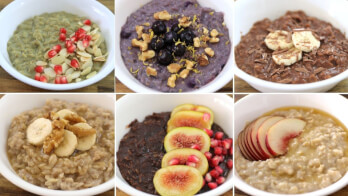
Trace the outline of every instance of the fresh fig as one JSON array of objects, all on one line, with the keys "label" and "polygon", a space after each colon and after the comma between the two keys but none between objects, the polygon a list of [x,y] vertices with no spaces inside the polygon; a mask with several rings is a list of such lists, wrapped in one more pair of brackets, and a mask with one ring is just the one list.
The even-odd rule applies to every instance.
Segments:
[{"label": "fresh fig", "polygon": [[175,128],[180,127],[193,127],[198,128],[203,130],[204,128],[211,129],[211,117],[209,113],[205,113],[194,111],[179,111],[172,115],[167,125],[167,132],[169,132]]},{"label": "fresh fig", "polygon": [[162,168],[155,173],[153,180],[154,186],[156,190],[160,195],[171,196],[191,196],[195,194],[202,188],[203,182],[203,178],[200,172],[195,168],[188,166],[179,165],[169,166],[171,167]]},{"label": "fresh fig", "polygon": [[176,107],[172,110],[171,115],[172,116],[178,112],[181,111],[195,111],[205,113],[209,113],[210,115],[210,123],[213,124],[214,117],[214,113],[213,112],[210,108],[203,106],[199,105],[187,104],[183,104]]},{"label": "fresh fig", "polygon": [[208,170],[209,166],[208,161],[204,154],[201,152],[197,150],[189,148],[183,148],[181,149],[177,149],[167,152],[164,156],[162,160],[162,168],[166,167],[171,166],[171,161],[173,160],[177,160],[178,158],[179,162],[178,165],[185,165],[190,162],[194,164],[196,169],[198,169],[201,173],[201,175],[204,175]]},{"label": "fresh fig", "polygon": [[196,150],[197,146],[198,148],[202,153],[209,151],[210,147],[210,138],[208,134],[204,131],[203,130],[191,127],[181,127],[174,129],[166,135],[165,139],[164,140],[164,146],[167,152],[168,152],[175,149],[182,148],[193,148],[194,145]]}]

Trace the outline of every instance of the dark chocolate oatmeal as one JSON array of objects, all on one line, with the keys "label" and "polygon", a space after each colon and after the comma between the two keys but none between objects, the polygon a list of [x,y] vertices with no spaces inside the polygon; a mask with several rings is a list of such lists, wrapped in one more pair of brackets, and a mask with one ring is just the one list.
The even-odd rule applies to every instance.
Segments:
[{"label": "dark chocolate oatmeal", "polygon": [[[288,11],[285,15],[273,21],[266,19],[256,22],[249,32],[244,36],[242,36],[241,42],[235,47],[235,57],[237,66],[248,74],[264,80],[280,83],[294,84],[309,83],[327,79],[345,71],[348,67],[348,41],[343,33],[329,23],[307,15],[302,11]],[[299,31],[308,31],[312,32],[314,37],[320,42],[320,47],[314,49],[309,52],[303,50],[302,56],[293,57],[294,62],[289,65],[282,63],[276,63],[273,56],[283,52],[285,52],[277,49],[274,51],[268,48],[264,40],[268,34],[277,30],[281,30],[289,32],[293,34]],[[287,61],[290,61],[288,57]]]}]

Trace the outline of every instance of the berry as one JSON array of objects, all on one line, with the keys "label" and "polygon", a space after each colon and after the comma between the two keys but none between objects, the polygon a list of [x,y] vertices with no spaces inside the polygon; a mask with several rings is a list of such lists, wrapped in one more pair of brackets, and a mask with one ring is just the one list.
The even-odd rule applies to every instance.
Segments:
[{"label": "berry", "polygon": [[212,153],[208,152],[205,152],[204,154],[208,161],[211,160],[212,156]]},{"label": "berry", "polygon": [[75,32],[76,39],[77,38],[79,40],[85,37],[86,33],[86,31],[84,29],[80,28]]},{"label": "berry", "polygon": [[212,177],[217,178],[220,176],[219,172],[216,170],[214,169],[209,172]]},{"label": "berry", "polygon": [[60,79],[61,84],[67,84],[68,82],[66,76],[61,76]]},{"label": "berry", "polygon": [[72,44],[72,45],[67,48],[67,52],[70,53],[74,53],[76,48],[76,46]]},{"label": "berry", "polygon": [[215,169],[220,175],[223,174],[223,170],[220,166],[216,166]]},{"label": "berry", "polygon": [[173,158],[173,159],[169,161],[169,165],[178,165],[180,162],[181,161],[177,158]]},{"label": "berry", "polygon": [[187,160],[187,161],[195,163],[198,163],[200,159],[196,156],[194,155],[190,155]]},{"label": "berry", "polygon": [[182,44],[181,43],[179,44],[174,46],[174,48],[173,48],[175,56],[182,56],[184,55],[186,51],[186,47]]},{"label": "berry", "polygon": [[158,58],[158,62],[162,65],[168,65],[172,62],[173,58],[172,54],[167,50],[163,50],[161,51],[160,51],[157,58]]},{"label": "berry", "polygon": [[77,37],[75,35],[70,38],[70,39],[72,43],[78,42],[77,41]]},{"label": "berry", "polygon": [[226,150],[229,149],[230,149],[232,144],[231,144],[229,139],[225,139],[222,141],[222,145]]},{"label": "berry", "polygon": [[92,36],[90,35],[86,35],[84,39],[89,40],[87,41],[91,41],[92,40]]},{"label": "berry", "polygon": [[209,182],[208,185],[209,188],[211,189],[215,189],[217,187],[217,183],[213,182]]},{"label": "berry", "polygon": [[61,76],[56,76],[55,80],[55,84],[61,84]]},{"label": "berry", "polygon": [[44,71],[44,67],[42,66],[36,66],[35,68],[35,72],[38,73],[42,73]]},{"label": "berry", "polygon": [[223,132],[216,132],[215,135],[215,139],[217,139],[221,140],[223,138],[224,134]]},{"label": "berry", "polygon": [[39,80],[42,82],[47,83],[47,78],[43,75],[41,75]]},{"label": "berry", "polygon": [[86,48],[89,46],[90,43],[85,37],[82,42],[83,47]]},{"label": "berry", "polygon": [[213,139],[212,138],[210,143],[212,148],[213,148],[218,146],[218,140]]},{"label": "berry", "polygon": [[164,42],[163,38],[155,37],[157,38],[153,38],[150,43],[150,47],[154,50],[157,51],[161,50],[164,46],[165,45]]},{"label": "berry", "polygon": [[123,30],[121,32],[121,38],[126,39],[128,39],[131,35],[132,33],[131,32],[127,32]]},{"label": "berry", "polygon": [[62,33],[59,35],[59,40],[61,41],[65,41],[66,39],[66,34]]},{"label": "berry", "polygon": [[195,36],[193,32],[191,30],[187,29],[188,30],[184,30],[180,35],[180,40],[184,42],[188,45],[192,45],[193,44],[193,40]]},{"label": "berry", "polygon": [[174,50],[175,45],[173,44],[167,44],[166,46],[166,50],[168,50],[171,54],[172,52],[173,54]]},{"label": "berry", "polygon": [[213,136],[213,131],[209,129],[205,128],[204,127],[204,131],[211,137]]},{"label": "berry", "polygon": [[179,28],[178,23],[176,23],[172,25],[171,30],[172,31],[177,33],[180,29],[180,26]]},{"label": "berry", "polygon": [[55,46],[54,45],[53,50],[55,50],[58,54],[60,52],[61,48],[62,48],[60,44],[59,44]]},{"label": "berry", "polygon": [[178,37],[176,33],[172,31],[165,33],[164,38],[165,43],[167,44],[171,44],[177,41],[178,39]]},{"label": "berry", "polygon": [[66,34],[67,32],[65,28],[61,28],[60,31],[61,34]]},{"label": "berry", "polygon": [[211,173],[207,173],[205,176],[205,181],[210,182],[212,181],[212,176],[209,174]]},{"label": "berry", "polygon": [[48,53],[48,57],[51,58],[52,58],[57,55],[57,52],[54,50],[50,50]]},{"label": "berry", "polygon": [[228,152],[230,154],[228,155],[233,155],[233,148],[231,147]]},{"label": "berry", "polygon": [[193,149],[195,149],[200,151],[201,149],[199,145],[197,144],[195,144],[190,147]]},{"label": "berry", "polygon": [[221,155],[223,150],[223,148],[219,147],[215,147],[214,150],[214,154],[219,155]]},{"label": "berry", "polygon": [[155,34],[157,35],[164,34],[167,30],[165,23],[162,21],[155,21],[152,26],[152,29],[154,33]]},{"label": "berry", "polygon": [[233,163],[232,159],[227,160],[227,163],[226,164],[229,169],[232,169],[233,167]]},{"label": "berry", "polygon": [[73,44],[74,43],[70,40],[66,40],[65,43],[66,48],[68,48],[72,46]]},{"label": "berry", "polygon": [[79,63],[76,59],[72,59],[71,62],[71,66],[74,68],[79,68],[80,67]]},{"label": "berry", "polygon": [[54,68],[55,73],[58,75],[62,74],[63,70],[62,71],[62,66],[60,65],[55,65]]},{"label": "berry", "polygon": [[221,176],[222,177],[217,178],[216,181],[218,184],[223,184],[225,182],[225,178]]},{"label": "berry", "polygon": [[91,21],[88,19],[86,19],[86,21],[85,19],[83,23],[86,25],[90,26],[91,25]]},{"label": "berry", "polygon": [[40,78],[41,74],[40,73],[36,73],[34,79],[38,81],[40,81]]},{"label": "berry", "polygon": [[216,165],[217,167],[220,161],[220,157],[219,156],[215,156],[211,159],[211,164],[215,167]]}]

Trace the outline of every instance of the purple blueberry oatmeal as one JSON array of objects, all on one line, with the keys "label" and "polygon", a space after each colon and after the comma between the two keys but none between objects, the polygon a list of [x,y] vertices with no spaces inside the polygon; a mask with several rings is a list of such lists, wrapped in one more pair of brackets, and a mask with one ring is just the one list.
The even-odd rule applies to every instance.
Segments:
[{"label": "purple blueberry oatmeal", "polygon": [[197,0],[153,0],[143,6],[128,17],[126,22],[121,31],[121,35],[120,47],[123,60],[127,68],[134,77],[147,87],[164,92],[184,92],[198,89],[212,81],[221,72],[230,56],[231,46],[229,35],[229,31],[224,22],[224,14],[221,12],[216,12],[210,8],[205,8],[200,6]]}]

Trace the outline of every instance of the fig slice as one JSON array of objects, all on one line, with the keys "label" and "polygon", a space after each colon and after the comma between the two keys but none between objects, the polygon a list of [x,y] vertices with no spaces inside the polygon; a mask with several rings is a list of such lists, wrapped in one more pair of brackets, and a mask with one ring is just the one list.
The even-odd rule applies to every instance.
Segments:
[{"label": "fig slice", "polygon": [[159,169],[155,174],[153,181],[156,190],[160,195],[173,196],[190,196],[195,194],[202,188],[203,182],[203,178],[200,172],[195,168],[188,166],[178,165],[174,165],[176,166],[172,166]]},{"label": "fig slice", "polygon": [[183,104],[174,108],[171,113],[171,116],[175,115],[177,112],[182,111],[195,111],[205,113],[209,113],[211,118],[210,119],[210,123],[213,124],[214,116],[214,115],[213,111],[209,108],[205,106],[199,105],[187,104]]},{"label": "fig slice", "polygon": [[193,155],[199,159],[195,160],[195,168],[199,170],[201,174],[202,175],[203,175],[208,171],[209,165],[207,159],[203,153],[195,149],[187,148],[183,148],[181,149],[177,149],[167,152],[164,156],[162,160],[162,168],[170,166],[170,162],[171,160],[176,158],[180,160],[179,161],[178,165],[186,165],[190,160],[190,158],[189,157]]},{"label": "fig slice", "polygon": [[193,127],[204,130],[204,128],[211,129],[211,120],[210,122],[211,117],[209,113],[205,113],[194,111],[180,111],[175,113],[175,115],[171,116],[170,120],[168,121],[167,128],[167,132],[169,132],[174,129],[178,127]]},{"label": "fig slice", "polygon": [[210,138],[208,134],[204,131],[203,130],[191,127],[180,127],[175,129],[174,129],[165,136],[164,141],[164,146],[166,151],[168,152],[175,149],[182,148],[191,148],[195,145],[198,145],[199,148],[202,153],[209,151],[210,147]]}]

